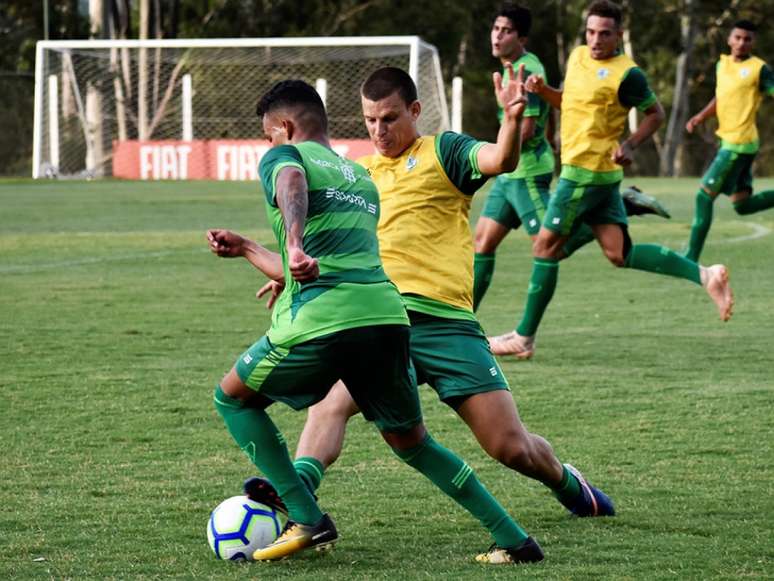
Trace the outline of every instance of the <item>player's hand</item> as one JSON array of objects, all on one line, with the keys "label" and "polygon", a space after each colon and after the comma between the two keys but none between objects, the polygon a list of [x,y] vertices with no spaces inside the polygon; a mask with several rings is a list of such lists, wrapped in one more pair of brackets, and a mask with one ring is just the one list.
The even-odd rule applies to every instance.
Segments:
[{"label": "player's hand", "polygon": [[702,123],[702,120],[697,114],[689,119],[685,126],[686,130],[689,134],[693,133],[696,127]]},{"label": "player's hand", "polygon": [[545,79],[540,75],[535,74],[531,74],[525,81],[525,88],[527,92],[540,95],[545,86]]},{"label": "player's hand", "polygon": [[277,299],[284,289],[284,282],[273,280],[271,280],[258,290],[255,297],[258,299],[262,298],[266,294],[271,292],[266,303],[266,308],[271,309],[274,305]]},{"label": "player's hand", "polygon": [[292,248],[288,250],[288,264],[291,275],[296,282],[309,282],[314,280],[319,277],[319,269],[318,260],[309,256],[301,248]]},{"label": "player's hand", "polygon": [[626,166],[630,165],[633,161],[634,156],[633,149],[629,143],[625,141],[626,142],[621,143],[615,151],[612,156],[612,160],[617,164],[622,166]]},{"label": "player's hand", "polygon": [[[524,83],[524,65],[520,64],[515,79],[510,79],[508,83],[504,85],[502,75],[498,72],[493,73],[493,80],[495,95],[498,101],[501,105],[505,116],[511,119],[517,119],[521,117],[526,105],[526,101]],[[506,61],[503,66],[510,71],[512,70],[512,63]]]},{"label": "player's hand", "polygon": [[221,257],[230,258],[244,256],[244,251],[245,239],[241,236],[229,230],[219,229],[209,229],[206,234],[210,249],[212,252]]}]

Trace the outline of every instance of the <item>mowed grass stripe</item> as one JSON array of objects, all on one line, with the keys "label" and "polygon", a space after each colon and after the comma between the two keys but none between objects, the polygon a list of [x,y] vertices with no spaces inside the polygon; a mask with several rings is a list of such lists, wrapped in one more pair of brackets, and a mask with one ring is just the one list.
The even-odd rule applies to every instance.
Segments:
[{"label": "mowed grass stripe", "polygon": [[[342,579],[443,578],[476,579],[690,579],[767,578],[774,569],[774,454],[771,447],[772,414],[773,235],[727,243],[752,234],[752,223],[774,231],[774,211],[739,218],[726,198],[719,199],[703,260],[729,264],[737,302],[735,318],[723,325],[701,288],[683,281],[612,268],[593,244],[560,266],[559,285],[540,332],[534,361],[500,361],[527,427],[549,439],[562,460],[571,462],[615,499],[619,516],[595,521],[570,518],[544,487],[508,471],[486,456],[460,420],[425,386],[420,391],[427,424],[436,439],[457,452],[546,551],[547,561],[530,567],[481,568],[471,559],[491,542],[478,524],[392,455],[370,425],[353,418],[341,458],[326,474],[320,491],[321,506],[335,518],[342,539],[330,556],[312,554],[275,564],[236,565],[216,560],[207,547],[205,529],[210,509],[239,490],[244,477],[257,473],[228,435],[212,405],[213,388],[239,355],[268,326],[269,314],[253,295],[265,280],[245,262],[207,255],[204,229],[226,226],[273,244],[260,193],[254,183],[0,182],[0,266],[38,265],[164,252],[172,255],[0,274],[0,432],[5,447],[0,470],[0,578],[114,579],[145,578],[245,579],[252,578]],[[519,230],[508,236],[498,254],[494,281],[479,313],[487,332],[505,332],[519,319],[531,266],[528,239]],[[671,222],[652,217],[631,219],[634,241],[665,243],[679,250],[687,240],[697,179],[632,181],[661,199],[675,216]],[[278,405],[269,410],[293,450],[305,416]],[[757,180],[756,189],[774,188],[773,180]],[[484,198],[480,193],[473,202],[477,213]]]}]

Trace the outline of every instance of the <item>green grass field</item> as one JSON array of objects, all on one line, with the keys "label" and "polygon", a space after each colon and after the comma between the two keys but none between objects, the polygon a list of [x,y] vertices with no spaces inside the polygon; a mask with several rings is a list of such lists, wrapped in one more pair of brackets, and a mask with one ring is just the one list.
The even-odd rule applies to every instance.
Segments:
[{"label": "green grass field", "polygon": [[[321,505],[335,517],[342,540],[328,556],[312,554],[274,564],[235,564],[215,560],[206,543],[205,528],[209,511],[224,498],[239,493],[243,477],[254,473],[212,407],[212,389],[237,356],[267,328],[269,314],[253,296],[264,280],[243,261],[220,260],[206,251],[205,228],[230,227],[268,243],[272,239],[255,184],[0,181],[0,432],[0,579],[276,578],[311,579],[693,579],[774,577],[774,486],[772,350],[774,346],[774,211],[740,219],[725,199],[719,201],[704,260],[729,264],[738,306],[732,322],[722,325],[703,289],[684,281],[612,268],[596,247],[587,247],[562,266],[557,294],[543,322],[535,358],[528,362],[502,361],[525,424],[550,440],[563,460],[574,463],[616,500],[619,516],[611,519],[572,520],[543,487],[501,467],[482,452],[462,422],[425,387],[421,389],[427,424],[437,439],[462,454],[513,515],[541,542],[548,559],[536,566],[482,568],[471,559],[491,541],[477,523],[391,455],[371,427],[358,418],[351,423],[344,453],[322,482]],[[515,232],[500,249],[495,278],[479,315],[490,333],[509,331],[518,319],[530,271],[529,243],[522,232]],[[636,180],[674,212],[671,222],[652,217],[633,219],[633,238],[681,248],[687,239],[697,180]],[[305,417],[277,405],[270,412],[293,444]],[[774,187],[774,180],[757,180],[757,188]]]}]

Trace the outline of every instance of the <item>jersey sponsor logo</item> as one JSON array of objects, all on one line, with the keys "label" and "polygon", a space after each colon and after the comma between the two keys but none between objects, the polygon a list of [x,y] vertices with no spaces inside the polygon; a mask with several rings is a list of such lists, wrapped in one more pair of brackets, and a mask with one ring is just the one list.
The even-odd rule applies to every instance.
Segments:
[{"label": "jersey sponsor logo", "polygon": [[498,372],[496,367],[493,367],[489,368],[490,375],[494,377],[497,376]]},{"label": "jersey sponsor logo", "polygon": [[750,73],[750,70],[747,68],[741,68],[740,71],[740,77],[743,78],[743,79],[748,77]]},{"label": "jersey sponsor logo", "polygon": [[409,156],[406,163],[406,170],[409,171],[416,167],[417,163],[417,159],[413,156]]},{"label": "jersey sponsor logo", "polygon": [[340,191],[332,187],[327,187],[325,194],[326,199],[335,199],[335,200],[355,205],[365,210],[369,213],[375,215],[377,211],[377,207],[376,204],[367,202],[363,197],[356,194],[348,193]]},{"label": "jersey sponsor logo", "polygon": [[609,76],[610,72],[608,68],[603,67],[597,70],[597,77],[601,80],[605,79]]},{"label": "jersey sponsor logo", "polygon": [[352,166],[348,164],[344,163],[337,164],[330,161],[312,158],[311,159],[312,162],[321,167],[332,169],[336,169],[340,171],[347,182],[353,184],[357,182],[357,177]]},{"label": "jersey sponsor logo", "polygon": [[242,359],[245,364],[249,365],[252,361],[253,359],[251,355],[250,354],[246,354]]},{"label": "jersey sponsor logo", "polygon": [[558,217],[554,217],[552,220],[552,224],[555,225],[556,225],[560,224],[561,220],[562,219]]},{"label": "jersey sponsor logo", "polygon": [[530,227],[533,227],[537,225],[537,220],[533,218],[534,219],[531,219],[529,223]]}]

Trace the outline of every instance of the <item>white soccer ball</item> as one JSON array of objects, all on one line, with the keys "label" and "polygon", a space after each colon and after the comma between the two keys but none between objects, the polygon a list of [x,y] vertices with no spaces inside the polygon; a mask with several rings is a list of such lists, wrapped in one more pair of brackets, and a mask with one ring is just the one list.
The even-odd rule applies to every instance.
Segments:
[{"label": "white soccer ball", "polygon": [[245,496],[235,496],[225,500],[212,511],[207,527],[208,543],[218,559],[253,561],[253,552],[268,545],[280,535],[281,525],[277,512],[273,508],[254,501]]}]

